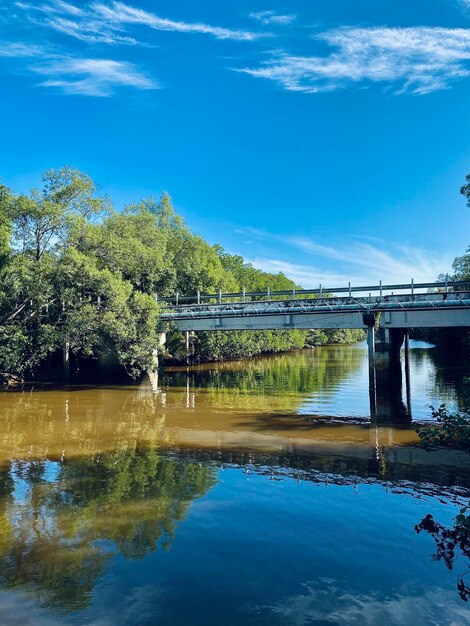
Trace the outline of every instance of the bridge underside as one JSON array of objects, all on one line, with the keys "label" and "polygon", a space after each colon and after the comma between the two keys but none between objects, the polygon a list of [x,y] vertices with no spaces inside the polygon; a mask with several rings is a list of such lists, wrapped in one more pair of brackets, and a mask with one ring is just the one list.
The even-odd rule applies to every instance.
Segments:
[{"label": "bridge underside", "polygon": [[[204,317],[198,317],[172,320],[180,331],[214,331],[300,329],[366,329],[362,312],[355,312],[328,312],[288,314],[259,315]],[[445,308],[447,309],[409,310],[401,310],[383,311],[380,316],[379,323],[379,328],[399,328],[403,329],[420,328],[470,327],[470,308],[460,309]]]}]

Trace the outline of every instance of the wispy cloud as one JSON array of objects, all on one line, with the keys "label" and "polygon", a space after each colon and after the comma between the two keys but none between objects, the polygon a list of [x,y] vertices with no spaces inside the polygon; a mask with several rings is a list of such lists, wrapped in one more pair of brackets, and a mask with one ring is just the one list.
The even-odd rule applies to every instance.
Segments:
[{"label": "wispy cloud", "polygon": [[278,14],[271,10],[264,10],[266,11],[254,12],[250,13],[248,16],[264,25],[287,25],[291,24],[298,17],[294,14]]},{"label": "wispy cloud", "polygon": [[47,20],[47,25],[59,32],[86,42],[91,43],[124,44],[136,45],[138,42],[135,38],[121,35],[114,30],[104,26],[101,22],[88,20],[85,27],[82,21],[77,21],[60,17]]},{"label": "wispy cloud", "polygon": [[83,8],[58,0],[53,0],[49,3],[32,5],[22,2],[15,2],[16,6],[24,10],[29,21],[37,27],[45,27],[87,43],[123,44],[130,45],[135,45],[139,43],[135,38],[127,35],[120,24],[108,22],[101,16],[96,14],[88,7]]},{"label": "wispy cloud", "polygon": [[57,88],[67,94],[94,96],[111,96],[118,87],[132,87],[145,90],[158,88],[158,84],[139,70],[136,66],[131,63],[106,59],[79,59],[68,57],[62,57],[34,66],[32,71],[49,76],[46,80],[40,83],[42,87],[50,87]]},{"label": "wispy cloud", "polygon": [[28,10],[34,9],[34,10],[45,13],[62,13],[77,16],[85,15],[85,12],[81,8],[61,0],[55,0],[49,4],[45,3],[36,5],[19,1],[14,3],[16,7]]},{"label": "wispy cloud", "polygon": [[160,17],[153,13],[127,5],[121,2],[113,2],[109,5],[97,2],[91,4],[91,9],[97,14],[101,15],[109,21],[124,24],[134,24],[145,25],[157,30],[172,31],[188,33],[195,33],[208,34],[220,39],[229,39],[241,41],[253,40],[259,38],[261,34],[247,31],[214,26],[203,23],[196,23],[177,21]]},{"label": "wispy cloud", "polygon": [[[331,287],[344,285],[350,282],[357,286],[382,282],[391,284],[408,282],[412,278],[417,282],[432,282],[440,274],[450,270],[453,258],[449,255],[437,255],[429,251],[406,245],[391,245],[384,242],[375,244],[352,241],[327,246],[308,238],[289,235],[277,235],[254,229],[239,229],[240,234],[248,234],[262,241],[264,245],[273,242],[274,256],[252,257],[253,264],[267,271],[281,271],[306,288],[317,287],[319,283]],[[296,258],[301,254],[302,263],[293,263],[280,258],[278,252],[280,245],[285,252],[283,256],[294,256],[289,252],[294,249]],[[314,257],[314,263],[305,262],[308,257]]]},{"label": "wispy cloud", "polygon": [[[115,0],[107,3],[97,0],[79,5],[67,0],[48,0],[38,3],[19,0],[13,4],[23,12],[24,17],[38,29],[49,29],[88,44],[137,45],[152,45],[133,36],[134,32],[142,33],[142,26],[154,30],[207,34],[219,39],[230,39],[236,41],[248,41],[258,39],[262,34],[249,31],[210,25],[200,22],[175,21]],[[75,50],[73,54],[64,48],[60,51],[57,43],[54,51],[25,43],[7,43],[0,50],[0,56],[15,59],[41,57],[41,62],[34,65],[28,64],[26,70],[46,75],[47,79],[40,83],[41,87],[55,88],[67,95],[111,96],[120,86],[148,90],[158,88],[158,83],[135,64],[122,60],[101,58],[101,54],[90,56],[89,49],[82,54]]]},{"label": "wispy cloud", "polygon": [[129,87],[141,90],[159,89],[158,83],[133,63],[103,58],[82,58],[58,52],[56,48],[20,42],[0,42],[0,58],[6,58],[12,61],[16,59],[27,61],[26,70],[34,74],[39,74],[45,78],[38,84],[43,87],[54,88],[66,94],[93,96],[112,96],[118,88]]},{"label": "wispy cloud", "polygon": [[397,93],[407,92],[423,94],[449,87],[453,80],[470,76],[470,29],[433,28],[429,27],[397,28],[378,27],[368,28],[345,27],[320,33],[313,38],[316,45],[324,43],[336,50],[325,56],[297,56],[281,51],[258,67],[238,69],[255,77],[268,79],[276,82],[287,90],[311,93],[330,91],[356,84],[361,86],[368,83],[382,83],[393,86]]},{"label": "wispy cloud", "polygon": [[43,47],[38,45],[20,42],[0,42],[0,57],[13,58],[27,58],[44,55],[45,50]]},{"label": "wispy cloud", "polygon": [[[138,43],[134,37],[123,35],[125,30],[133,26],[144,26],[155,30],[191,33],[207,34],[219,39],[228,39],[238,41],[252,41],[265,35],[261,33],[255,33],[250,31],[211,25],[200,22],[179,21],[159,16],[154,13],[117,1],[106,3],[98,1],[92,2],[81,7],[59,0],[52,0],[47,3],[35,5],[17,1],[16,6],[25,10],[32,21],[47,26],[60,32],[84,41],[114,44],[134,44]],[[38,19],[38,13],[42,18]]]},{"label": "wispy cloud", "polygon": [[343,273],[322,269],[320,267],[311,265],[294,263],[274,258],[258,257],[254,257],[246,260],[255,267],[264,271],[276,274],[281,272],[297,284],[305,288],[316,288],[320,285],[331,287],[338,287],[347,285],[350,280],[356,284],[360,284],[359,275],[354,281],[354,276],[347,275]]}]

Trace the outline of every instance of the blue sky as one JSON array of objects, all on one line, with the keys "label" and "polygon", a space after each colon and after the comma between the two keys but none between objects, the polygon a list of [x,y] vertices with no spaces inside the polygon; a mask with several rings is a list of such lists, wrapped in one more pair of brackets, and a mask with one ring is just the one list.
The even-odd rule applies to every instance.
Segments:
[{"label": "blue sky", "polygon": [[451,259],[464,252],[469,243],[470,211],[457,191],[470,169],[469,117],[470,73],[470,0],[294,0],[282,3],[256,0],[220,1],[93,0],[89,2],[6,0],[0,3],[1,144],[0,175],[4,183],[21,192],[38,183],[41,170],[68,164],[88,172],[121,209],[125,203],[168,190],[176,207],[195,231],[269,271],[283,271],[306,287],[376,281],[432,280],[438,273],[450,270]]}]

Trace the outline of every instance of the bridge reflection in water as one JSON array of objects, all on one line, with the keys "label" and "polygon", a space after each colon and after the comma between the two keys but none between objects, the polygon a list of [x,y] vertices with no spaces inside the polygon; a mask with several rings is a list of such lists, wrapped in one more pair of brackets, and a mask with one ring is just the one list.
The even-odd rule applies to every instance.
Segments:
[{"label": "bridge reflection in water", "polygon": [[364,345],[346,347],[337,346],[229,363],[200,365],[190,368],[167,368],[156,389],[149,380],[139,386],[89,388],[85,386],[58,390],[46,387],[32,391],[1,393],[0,438],[0,462],[8,463],[10,459],[45,458],[56,460],[129,448],[154,448],[229,462],[276,465],[296,470],[307,469],[365,476],[372,475],[428,480],[439,475],[443,483],[452,483],[456,476],[467,485],[468,461],[461,453],[424,452],[419,446],[411,419],[429,418],[428,403],[447,402],[451,409],[463,401],[454,380],[437,382],[435,366],[427,350],[412,350],[410,369],[416,381],[415,394],[404,395],[401,382],[394,387],[377,385],[375,412],[369,412],[367,351]]}]

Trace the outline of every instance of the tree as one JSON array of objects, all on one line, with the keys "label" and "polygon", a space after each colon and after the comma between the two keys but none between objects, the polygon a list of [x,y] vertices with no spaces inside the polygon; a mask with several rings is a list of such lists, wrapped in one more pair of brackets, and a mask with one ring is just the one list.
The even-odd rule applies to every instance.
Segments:
[{"label": "tree", "polygon": [[31,254],[35,260],[39,261],[46,252],[58,244],[65,245],[68,231],[76,220],[86,220],[97,216],[108,208],[108,199],[97,196],[97,189],[94,183],[87,175],[69,167],[65,167],[58,170],[51,169],[45,172],[41,178],[43,185],[42,189],[32,189],[29,195],[22,194],[12,197],[10,204],[10,209],[13,228],[13,247],[24,254]]},{"label": "tree", "polygon": [[8,259],[10,249],[11,223],[11,210],[12,194],[10,189],[0,183],[0,271]]},{"label": "tree", "polygon": [[460,188],[460,192],[467,200],[467,206],[470,207],[470,173],[466,175],[466,183]]}]

